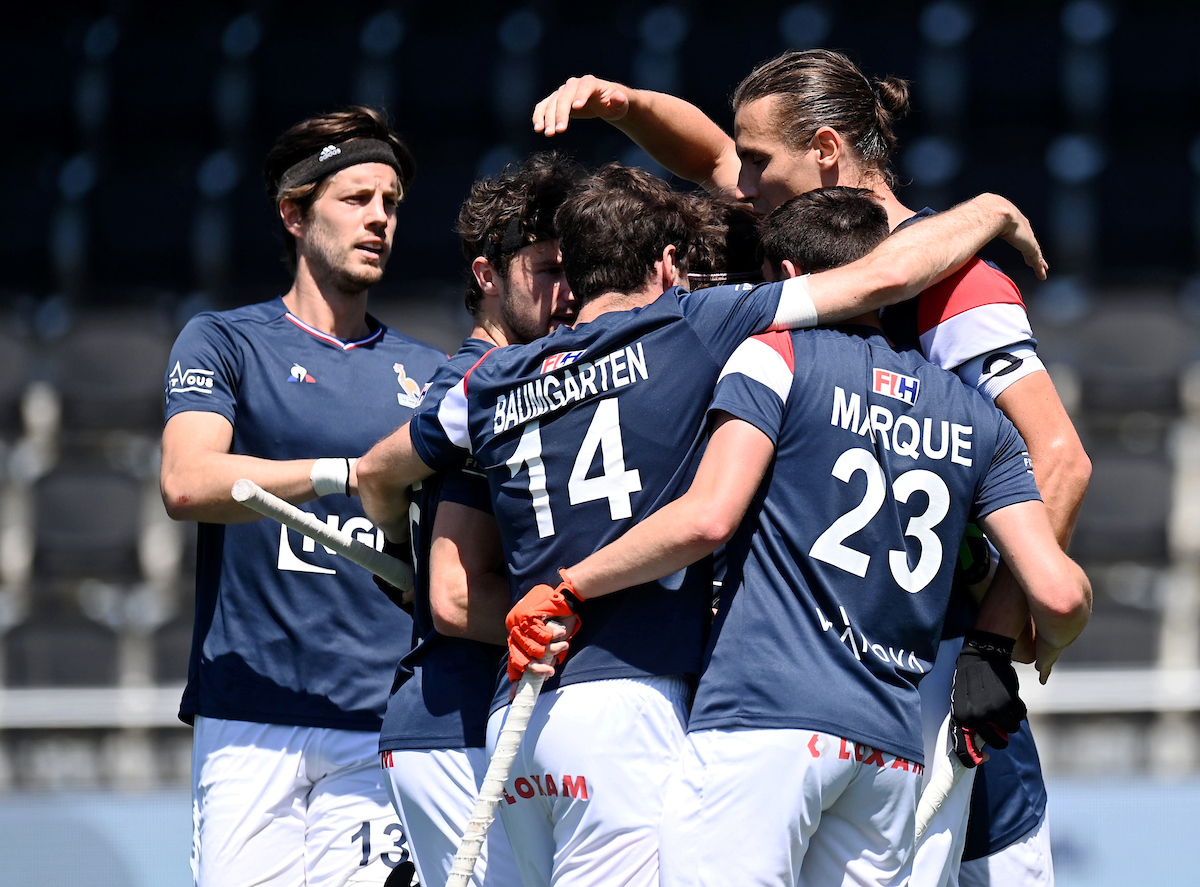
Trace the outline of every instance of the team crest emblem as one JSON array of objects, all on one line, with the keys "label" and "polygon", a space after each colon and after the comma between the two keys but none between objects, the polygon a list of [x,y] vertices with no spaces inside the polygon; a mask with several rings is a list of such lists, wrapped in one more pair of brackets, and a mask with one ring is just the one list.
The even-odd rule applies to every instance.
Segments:
[{"label": "team crest emblem", "polygon": [[898,373],[876,368],[873,372],[873,392],[913,405],[918,397],[920,384],[919,379]]},{"label": "team crest emblem", "polygon": [[402,390],[397,395],[398,402],[402,407],[415,408],[420,404],[428,387],[428,382],[423,388],[414,380],[407,376],[404,365],[400,363],[395,363],[392,368],[397,375],[397,381]]},{"label": "team crest emblem", "polygon": [[289,382],[293,382],[316,383],[316,379],[307,372],[306,368],[298,364],[294,364],[291,368],[291,374],[288,379]]}]

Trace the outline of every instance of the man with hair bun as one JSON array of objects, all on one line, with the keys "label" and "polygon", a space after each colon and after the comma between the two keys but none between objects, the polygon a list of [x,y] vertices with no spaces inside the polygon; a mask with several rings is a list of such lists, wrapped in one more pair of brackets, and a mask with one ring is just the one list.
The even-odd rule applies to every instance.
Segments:
[{"label": "man with hair bun", "polygon": [[412,414],[435,370],[446,362],[442,351],[391,330],[367,313],[368,289],[380,280],[392,250],[397,209],[414,177],[414,159],[378,111],[352,107],[299,122],[278,138],[265,161],[266,190],[281,225],[293,284],[283,296],[243,308],[199,314],[180,332],[166,374],[166,421],[162,442],[161,494],[172,519],[198,521],[196,612],[188,681],[179,717],[193,726],[193,876],[198,887],[241,885],[408,885],[413,874],[402,830],[390,805],[377,755],[378,734],[395,663],[408,650],[413,621],[375,588],[369,573],[233,501],[230,487],[244,477],[266,489],[378,548],[384,538],[364,515],[357,497],[356,457]]},{"label": "man with hair bun", "polygon": [[[419,879],[425,885],[445,884],[486,770],[486,722],[506,639],[504,620],[510,606],[507,571],[486,479],[471,459],[414,486],[409,517],[415,573],[414,648],[402,661],[384,719],[379,745],[390,790],[410,844]],[[558,207],[584,171],[575,164],[549,151],[508,167],[500,175],[475,182],[461,208],[456,225],[468,269],[465,302],[475,326],[459,350],[434,376],[419,412],[439,409],[444,395],[491,349],[532,341],[574,320],[575,303],[564,275],[555,218]],[[470,882],[498,887],[520,887],[521,881],[502,821],[494,822]]]},{"label": "man with hair bun", "polygon": [[[844,54],[824,49],[785,52],[757,66],[738,86],[733,97],[734,123],[732,138],[692,104],[670,95],[631,88],[590,75],[570,79],[535,106],[533,128],[549,136],[565,131],[571,118],[600,117],[622,131],[668,170],[713,192],[734,196],[764,214],[794,196],[819,187],[846,186],[870,189],[885,209],[892,231],[932,216],[933,210],[912,211],[898,200],[889,163],[897,142],[892,125],[908,111],[908,83],[894,76],[872,81]],[[977,259],[918,298],[885,310],[882,320],[890,338],[904,347],[919,348],[928,360],[957,374],[992,400],[1022,434],[1059,544],[1066,549],[1090,476],[1090,461],[1041,361],[1021,296],[1015,284],[993,266]],[[973,777],[980,785],[971,799],[971,779],[963,779],[943,810],[944,821],[960,820],[944,830],[938,823],[928,831],[912,882],[919,887],[935,887],[961,876],[962,884],[980,887],[1002,880],[1025,887],[1049,887],[1053,882],[1045,788],[1035,748],[1027,726],[1005,739],[984,715],[965,724],[1010,747],[990,750],[990,761]],[[967,601],[948,622],[936,673],[920,684],[927,714],[926,735],[928,751],[935,754],[938,726],[947,710],[956,656],[967,637],[962,663],[987,679],[983,702],[992,714],[1015,699],[1015,680],[1007,650],[1037,664],[1044,681],[1060,652],[1041,639],[1031,641],[1027,601],[1006,565],[1001,564],[976,617],[974,601]],[[956,717],[975,707],[961,685],[955,700]],[[964,826],[968,803],[973,804],[970,829]],[[996,648],[998,654],[980,659],[979,650]]]}]

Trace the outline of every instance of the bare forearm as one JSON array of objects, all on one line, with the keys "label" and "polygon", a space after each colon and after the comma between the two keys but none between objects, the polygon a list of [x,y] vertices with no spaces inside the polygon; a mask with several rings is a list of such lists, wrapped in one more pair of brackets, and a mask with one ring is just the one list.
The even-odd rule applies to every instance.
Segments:
[{"label": "bare forearm", "polygon": [[699,518],[699,511],[684,498],[670,503],[640,523],[636,528],[567,570],[578,595],[582,598],[593,598],[662,578],[690,565],[711,553],[725,541],[720,532],[716,533]]},{"label": "bare forearm", "polygon": [[667,170],[712,192],[733,195],[740,166],[731,137],[697,107],[682,99],[671,95],[647,90],[627,89],[629,107],[625,116],[608,122],[620,130]]},{"label": "bare forearm", "polygon": [[421,460],[413,448],[407,423],[371,448],[357,463],[358,492],[366,515],[392,539],[403,539],[407,532],[407,487],[433,473]]},{"label": "bare forearm", "polygon": [[230,492],[235,481],[247,477],[268,492],[297,505],[317,498],[308,475],[312,471],[313,459],[299,459],[281,462],[247,456],[214,453],[184,466],[169,466],[164,462],[161,483],[163,498],[169,515],[176,520],[188,520],[214,524],[239,524],[260,519],[259,514],[234,501]]},{"label": "bare forearm", "polygon": [[982,247],[998,236],[1011,240],[1026,256],[1026,261],[1044,270],[1040,254],[1024,219],[1010,202],[996,195],[984,194],[945,212],[920,221],[892,234],[867,256],[843,267],[813,275],[809,279],[809,292],[821,323],[835,322],[909,299],[958,270]]},{"label": "bare forearm", "polygon": [[507,577],[501,574],[492,573],[473,577],[471,587],[461,586],[434,603],[433,610],[434,627],[439,633],[449,637],[459,637],[502,646],[506,642],[507,632],[505,618],[511,606],[511,599]]}]

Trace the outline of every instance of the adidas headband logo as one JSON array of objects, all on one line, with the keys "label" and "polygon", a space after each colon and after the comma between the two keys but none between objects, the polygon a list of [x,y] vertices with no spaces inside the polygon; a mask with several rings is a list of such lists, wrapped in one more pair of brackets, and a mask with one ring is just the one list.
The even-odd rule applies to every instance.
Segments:
[{"label": "adidas headband logo", "polygon": [[322,149],[318,157],[318,161],[322,162],[341,153],[341,149],[334,145],[329,145]]}]

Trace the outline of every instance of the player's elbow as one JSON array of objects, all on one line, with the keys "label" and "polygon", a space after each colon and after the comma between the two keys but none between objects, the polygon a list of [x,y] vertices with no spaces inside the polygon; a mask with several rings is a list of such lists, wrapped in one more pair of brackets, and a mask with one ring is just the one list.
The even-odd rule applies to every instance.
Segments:
[{"label": "player's elbow", "polygon": [[694,509],[689,528],[689,537],[691,545],[701,557],[712,552],[729,541],[736,532],[741,516],[719,508]]},{"label": "player's elbow", "polygon": [[187,473],[169,470],[165,466],[160,476],[160,491],[167,515],[173,520],[182,521],[194,519],[194,511],[198,504],[199,496]]},{"label": "player's elbow", "polygon": [[466,599],[465,582],[458,587],[448,588],[443,580],[436,594],[431,594],[430,607],[434,629],[440,634],[447,637],[465,637],[468,629],[465,609],[460,602]]}]

